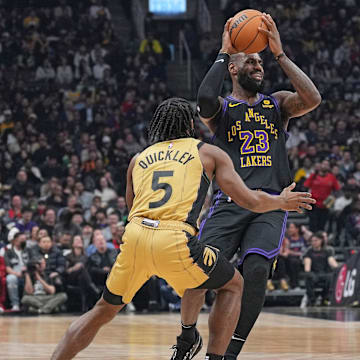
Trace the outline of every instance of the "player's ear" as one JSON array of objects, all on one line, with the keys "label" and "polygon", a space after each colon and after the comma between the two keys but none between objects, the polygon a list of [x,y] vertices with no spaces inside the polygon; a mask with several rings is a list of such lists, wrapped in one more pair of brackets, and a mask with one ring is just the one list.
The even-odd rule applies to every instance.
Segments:
[{"label": "player's ear", "polygon": [[236,65],[234,64],[236,63],[230,62],[228,65],[228,72],[229,70],[230,74],[235,75],[237,74],[238,69]]}]

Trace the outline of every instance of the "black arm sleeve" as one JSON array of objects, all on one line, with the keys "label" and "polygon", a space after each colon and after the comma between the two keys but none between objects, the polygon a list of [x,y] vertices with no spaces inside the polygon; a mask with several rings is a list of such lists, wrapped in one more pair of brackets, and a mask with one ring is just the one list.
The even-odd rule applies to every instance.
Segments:
[{"label": "black arm sleeve", "polygon": [[230,57],[227,53],[219,53],[216,60],[207,73],[205,77],[199,87],[197,100],[198,104],[198,110],[201,117],[206,118],[210,118],[214,116],[218,110],[220,105],[219,101],[218,96],[220,96],[225,76],[228,69],[228,65]]}]

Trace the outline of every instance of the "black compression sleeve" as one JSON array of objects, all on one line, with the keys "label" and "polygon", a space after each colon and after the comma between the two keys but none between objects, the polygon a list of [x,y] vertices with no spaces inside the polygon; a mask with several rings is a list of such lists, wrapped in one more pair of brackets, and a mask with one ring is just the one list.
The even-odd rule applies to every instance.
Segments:
[{"label": "black compression sleeve", "polygon": [[214,116],[218,110],[220,105],[218,98],[220,96],[224,80],[228,67],[230,56],[225,53],[219,53],[216,60],[207,73],[205,77],[199,87],[197,100],[198,104],[198,110],[201,117],[206,118],[210,118]]}]

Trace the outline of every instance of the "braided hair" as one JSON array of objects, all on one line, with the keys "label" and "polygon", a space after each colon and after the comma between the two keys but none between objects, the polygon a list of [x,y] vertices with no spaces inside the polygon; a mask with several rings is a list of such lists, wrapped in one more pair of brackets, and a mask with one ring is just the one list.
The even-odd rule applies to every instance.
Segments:
[{"label": "braided hair", "polygon": [[148,131],[149,140],[151,144],[158,142],[176,139],[179,138],[194,137],[194,130],[192,125],[192,121],[194,118],[194,114],[189,102],[181,98],[170,98],[163,101],[157,108],[149,124]]}]

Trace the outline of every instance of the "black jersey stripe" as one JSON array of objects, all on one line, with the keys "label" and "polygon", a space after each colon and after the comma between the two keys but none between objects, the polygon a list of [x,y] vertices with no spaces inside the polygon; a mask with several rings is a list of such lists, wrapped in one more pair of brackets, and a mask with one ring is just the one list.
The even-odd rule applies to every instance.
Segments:
[{"label": "black jersey stripe", "polygon": [[210,185],[209,180],[205,172],[202,173],[200,185],[198,189],[198,192],[196,200],[194,201],[191,209],[189,213],[188,214],[186,221],[188,223],[197,229],[198,229],[197,224],[197,220],[198,218],[206,197],[209,186]]}]

